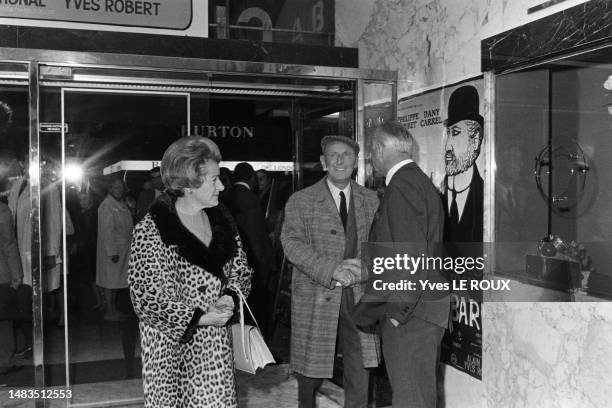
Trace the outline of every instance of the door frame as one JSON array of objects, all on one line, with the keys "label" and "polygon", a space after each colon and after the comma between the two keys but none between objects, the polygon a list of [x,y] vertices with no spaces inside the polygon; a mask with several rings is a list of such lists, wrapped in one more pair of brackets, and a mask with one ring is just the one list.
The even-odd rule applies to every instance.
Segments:
[{"label": "door frame", "polygon": [[[41,275],[40,186],[40,137],[39,133],[40,89],[54,84],[48,83],[50,75],[68,73],[75,68],[102,68],[119,72],[160,73],[177,73],[238,75],[242,77],[267,78],[338,79],[356,84],[354,91],[354,119],[356,140],[360,143],[364,142],[363,110],[367,103],[361,94],[365,83],[387,84],[391,86],[393,96],[391,102],[394,119],[397,111],[397,72],[367,69],[260,62],[219,60],[109,53],[97,53],[0,47],[0,62],[27,64],[27,72],[18,72],[13,78],[27,81],[29,98],[29,166],[36,170],[30,171],[32,246],[33,304],[34,351],[33,358],[36,388],[45,387],[43,343],[43,311],[42,306]],[[70,76],[67,84],[62,86],[62,102],[64,97],[64,89],[71,90],[75,88],[80,90],[78,81]],[[35,407],[43,407],[47,405],[47,400],[36,400]],[[113,92],[117,92],[110,83],[99,86]],[[358,175],[358,182],[364,182],[361,170]],[[144,94],[148,92],[146,85],[142,86]],[[62,149],[62,167],[64,163],[64,149]],[[49,66],[54,67],[55,71],[49,72]],[[64,134],[62,126],[62,143],[64,142]],[[65,197],[62,193],[63,204],[65,206]],[[67,406],[71,403],[66,399]],[[204,78],[202,84],[207,84]],[[64,120],[62,110],[62,125]]]}]

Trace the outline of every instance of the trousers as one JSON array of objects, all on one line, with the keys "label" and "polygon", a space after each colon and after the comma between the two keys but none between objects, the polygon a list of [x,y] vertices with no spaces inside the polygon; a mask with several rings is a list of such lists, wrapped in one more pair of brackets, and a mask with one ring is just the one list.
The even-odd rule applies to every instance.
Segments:
[{"label": "trousers", "polygon": [[435,408],[437,404],[437,370],[439,359],[441,341],[444,333],[444,329],[421,319],[414,317],[405,324],[395,327],[389,321],[385,322],[382,328],[382,341],[385,364],[392,388],[392,407],[397,408]]},{"label": "trousers", "polygon": [[[364,369],[359,338],[357,328],[351,317],[351,313],[354,306],[353,294],[350,289],[344,288],[342,294],[338,325],[338,346],[342,353],[343,369],[343,384],[345,399],[344,408],[366,408],[368,403],[369,379],[369,369]],[[316,403],[316,394],[324,379],[307,377],[298,374],[298,408],[314,408]]]}]

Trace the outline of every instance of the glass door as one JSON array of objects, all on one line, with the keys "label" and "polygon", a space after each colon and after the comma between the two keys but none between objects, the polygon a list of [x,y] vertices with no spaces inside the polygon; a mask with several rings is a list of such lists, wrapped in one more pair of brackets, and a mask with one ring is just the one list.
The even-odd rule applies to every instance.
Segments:
[{"label": "glass door", "polygon": [[[105,201],[117,201],[131,212],[125,224],[138,222],[139,199],[154,187],[148,171],[158,165],[167,146],[182,136],[197,135],[209,137],[219,145],[223,159],[222,165],[230,173],[238,162],[248,161],[258,173],[254,188],[261,200],[277,262],[271,290],[276,331],[272,346],[283,357],[288,357],[290,323],[288,318],[291,272],[284,260],[278,239],[284,203],[292,192],[316,182],[323,174],[320,164],[320,139],[327,134],[340,134],[355,138],[364,147],[356,177],[361,184],[365,181],[366,132],[370,125],[395,118],[395,83],[345,79],[323,80],[278,79],[208,75],[206,83],[194,78],[187,86],[178,79],[171,83],[138,76],[134,73],[106,76],[102,69],[73,69],[71,77],[61,68],[45,69],[40,90],[40,148],[43,201],[45,207],[59,191],[60,209],[46,212],[43,223],[59,222],[61,252],[47,268],[59,267],[59,285],[52,273],[44,297],[45,384],[59,388],[72,387],[71,405],[129,404],[143,401],[137,319],[131,310],[126,281],[114,282],[98,263],[103,258],[111,267],[116,263],[108,249],[122,240],[106,230],[108,222],[98,211]],[[56,243],[54,235],[45,239]]]},{"label": "glass door", "polygon": [[[35,155],[36,151],[30,149],[30,126],[32,97],[29,87],[29,66],[24,63],[0,62],[0,249],[0,363],[0,405],[15,400],[15,390],[24,389],[37,385],[34,364],[37,360],[33,352],[34,313],[32,295],[38,281],[38,237],[32,234],[32,226],[38,222],[37,185],[36,171],[30,181],[28,169],[30,161],[30,154]],[[27,400],[22,398],[25,406],[29,406]]]},{"label": "glass door", "polygon": [[[132,227],[138,221],[137,206],[156,181],[150,179],[149,170],[158,165],[166,147],[181,136],[182,129],[189,128],[189,93],[81,88],[42,87],[41,91],[40,125],[41,218],[43,273],[43,323],[45,378],[46,386],[72,389],[71,405],[138,402],[142,400],[141,372],[137,318],[133,312],[127,288],[127,262]],[[120,215],[109,216],[108,207]]]},{"label": "glass door", "polygon": [[[250,161],[258,172],[256,189],[260,195],[272,241],[277,242],[283,205],[290,194],[322,177],[319,159],[321,138],[330,133],[355,137],[364,148],[356,179],[364,183],[366,150],[365,124],[371,112],[381,108],[385,117],[395,118],[396,91],[393,73],[301,67],[292,76],[275,64],[236,64],[233,72],[227,72],[227,63],[218,61],[147,59],[147,67],[139,56],[122,55],[120,67],[115,56],[96,56],[101,67],[91,66],[91,56],[83,53],[41,52],[29,50],[17,58],[28,63],[0,63],[0,202],[21,197],[23,206],[11,212],[10,220],[23,222],[16,232],[23,276],[19,286],[30,290],[24,306],[26,327],[14,332],[10,364],[25,367],[0,377],[0,384],[13,390],[25,387],[71,390],[71,398],[36,401],[36,406],[86,406],[139,404],[142,400],[138,330],[126,298],[125,283],[112,285],[97,273],[98,248],[104,241],[98,232],[107,219],[97,217],[99,206],[114,190],[122,190],[119,199],[133,218],[140,194],[153,188],[149,170],[158,164],[167,145],[185,135],[210,136],[220,147],[229,171],[240,161]],[[287,342],[290,329],[288,317],[290,294],[280,282],[274,299],[275,319],[285,325],[280,334]],[[277,281],[289,283],[291,272],[284,269],[280,250]],[[0,388],[0,405],[9,399],[5,389]],[[23,217],[12,220],[19,210]],[[33,397],[24,406],[34,405]],[[284,293],[284,303],[277,294]]]}]

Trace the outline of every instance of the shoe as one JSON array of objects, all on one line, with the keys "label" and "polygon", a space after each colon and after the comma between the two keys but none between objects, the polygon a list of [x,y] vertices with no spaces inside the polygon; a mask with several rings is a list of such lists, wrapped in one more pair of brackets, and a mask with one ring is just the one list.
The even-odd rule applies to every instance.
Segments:
[{"label": "shoe", "polygon": [[23,357],[27,355],[32,352],[32,346],[26,346],[26,347],[18,351],[15,351],[14,353],[14,357]]},{"label": "shoe", "polygon": [[19,371],[23,369],[25,367],[21,366],[13,365],[7,369],[0,371],[0,375],[8,375]]}]

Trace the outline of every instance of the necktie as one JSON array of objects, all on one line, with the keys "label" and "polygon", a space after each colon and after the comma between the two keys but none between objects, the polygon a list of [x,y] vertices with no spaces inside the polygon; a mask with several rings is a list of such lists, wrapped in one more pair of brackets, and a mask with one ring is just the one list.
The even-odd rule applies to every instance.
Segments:
[{"label": "necktie", "polygon": [[344,228],[346,229],[347,219],[348,215],[346,199],[345,195],[342,191],[339,193],[340,197],[340,206],[339,210],[342,223]]},{"label": "necktie", "polygon": [[451,225],[456,225],[459,223],[459,219],[458,208],[456,200],[457,193],[455,189],[451,189],[452,195],[452,200],[450,208],[450,214],[449,221]]}]

